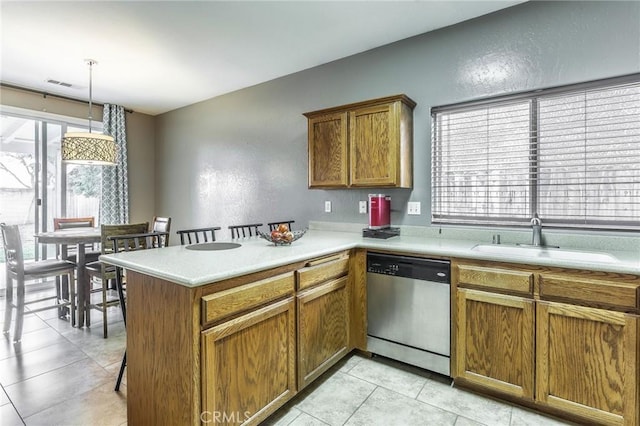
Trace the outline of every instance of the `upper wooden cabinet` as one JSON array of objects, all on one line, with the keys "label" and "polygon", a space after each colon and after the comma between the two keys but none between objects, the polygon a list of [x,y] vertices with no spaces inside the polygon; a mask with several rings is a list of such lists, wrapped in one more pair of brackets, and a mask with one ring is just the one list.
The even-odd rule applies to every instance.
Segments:
[{"label": "upper wooden cabinet", "polygon": [[348,187],[348,138],[348,116],[347,112],[324,115],[308,119],[309,161],[309,187]]},{"label": "upper wooden cabinet", "polygon": [[410,188],[412,184],[413,107],[417,104],[405,95],[397,95],[311,112],[304,114],[308,119],[309,169],[309,188],[384,187]]}]

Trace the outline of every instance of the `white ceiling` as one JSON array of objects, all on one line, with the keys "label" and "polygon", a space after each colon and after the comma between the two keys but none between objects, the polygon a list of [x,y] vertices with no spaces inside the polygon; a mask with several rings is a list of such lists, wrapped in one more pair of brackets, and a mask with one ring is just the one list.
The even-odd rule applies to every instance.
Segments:
[{"label": "white ceiling", "polygon": [[[99,63],[93,67],[93,102],[121,104],[136,111],[154,115],[253,85],[482,15],[523,2],[519,0],[473,1],[176,1],[70,1],[2,1],[0,5],[1,43],[0,80],[5,83],[80,99],[88,100],[89,69],[84,60],[90,57]],[[70,83],[72,88],[46,83],[49,79]]]}]

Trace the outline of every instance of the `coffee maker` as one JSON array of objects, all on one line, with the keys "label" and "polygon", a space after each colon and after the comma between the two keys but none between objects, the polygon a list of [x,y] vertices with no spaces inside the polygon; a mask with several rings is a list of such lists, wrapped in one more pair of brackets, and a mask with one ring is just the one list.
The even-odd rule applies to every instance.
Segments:
[{"label": "coffee maker", "polygon": [[390,217],[391,205],[390,206],[391,197],[383,194],[369,194],[369,229],[384,229],[390,227]]},{"label": "coffee maker", "polygon": [[391,197],[383,194],[369,194],[369,222],[368,227],[363,228],[363,237],[385,239],[398,236],[400,235],[400,227],[390,227],[391,203]]}]

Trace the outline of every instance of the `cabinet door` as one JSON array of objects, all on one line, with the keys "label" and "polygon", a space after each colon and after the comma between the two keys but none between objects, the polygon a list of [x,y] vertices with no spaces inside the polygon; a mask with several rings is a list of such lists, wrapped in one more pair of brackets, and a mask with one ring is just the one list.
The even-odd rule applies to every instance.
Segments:
[{"label": "cabinet door", "polygon": [[347,277],[345,276],[305,291],[297,296],[298,302],[298,377],[299,389],[303,388],[343,357],[348,352],[349,338],[349,313]]},{"label": "cabinet door", "polygon": [[281,406],[296,393],[295,361],[295,299],[290,297],[223,323],[202,333],[202,401],[203,411],[201,417],[202,423],[229,424],[257,424]]},{"label": "cabinet door", "polygon": [[346,112],[342,112],[310,118],[308,122],[309,162],[309,187],[348,187],[348,154],[347,123],[348,117]]},{"label": "cabinet door", "polygon": [[399,180],[398,174],[399,168],[399,120],[397,108],[399,103],[387,104],[358,109],[350,112],[350,130],[349,134],[350,144],[350,180],[351,186],[395,186]]},{"label": "cabinet door", "polygon": [[638,425],[638,330],[639,320],[637,316],[624,313],[557,303],[539,302],[537,309],[537,364],[536,397],[540,403],[572,413],[602,424],[621,424]]},{"label": "cabinet door", "polygon": [[531,400],[533,399],[534,339],[534,301],[530,299],[465,289],[458,289],[456,301],[457,307],[456,354],[454,378],[506,394]]}]

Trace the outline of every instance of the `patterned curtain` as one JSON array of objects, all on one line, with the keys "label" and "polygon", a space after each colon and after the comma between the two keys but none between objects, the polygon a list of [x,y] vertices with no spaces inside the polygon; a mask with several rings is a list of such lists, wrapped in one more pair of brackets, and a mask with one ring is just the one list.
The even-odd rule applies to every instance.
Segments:
[{"label": "patterned curtain", "polygon": [[105,104],[103,110],[103,130],[104,134],[111,135],[115,140],[117,151],[117,162],[116,166],[102,166],[102,190],[100,208],[100,224],[124,224],[129,222],[128,178],[127,151],[125,121],[125,111],[123,106]]}]

